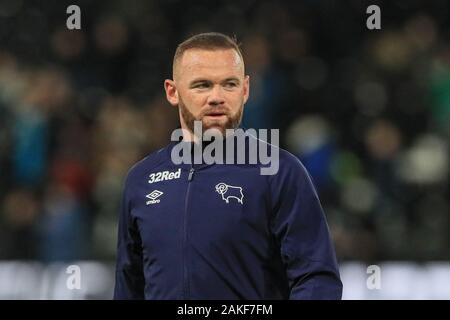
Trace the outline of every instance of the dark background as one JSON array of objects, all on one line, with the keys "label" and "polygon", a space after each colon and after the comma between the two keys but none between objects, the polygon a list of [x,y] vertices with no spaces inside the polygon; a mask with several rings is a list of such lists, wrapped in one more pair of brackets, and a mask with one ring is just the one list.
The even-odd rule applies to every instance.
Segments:
[{"label": "dark background", "polygon": [[[340,261],[376,261],[395,260],[422,261],[450,259],[449,185],[450,72],[449,21],[450,3],[446,1],[234,1],[6,1],[0,2],[0,260],[35,260],[43,262],[82,260],[114,261],[118,208],[124,176],[133,163],[168,143],[170,134],[178,125],[177,111],[164,100],[163,80],[171,77],[171,64],[177,43],[198,32],[219,31],[235,36],[242,45],[247,71],[251,78],[251,94],[244,113],[244,125],[248,128],[280,128],[282,145],[301,159],[312,175],[324,207]],[[81,30],[67,30],[66,7],[76,3],[81,9]],[[381,7],[381,30],[368,30],[366,9],[372,3]]]}]

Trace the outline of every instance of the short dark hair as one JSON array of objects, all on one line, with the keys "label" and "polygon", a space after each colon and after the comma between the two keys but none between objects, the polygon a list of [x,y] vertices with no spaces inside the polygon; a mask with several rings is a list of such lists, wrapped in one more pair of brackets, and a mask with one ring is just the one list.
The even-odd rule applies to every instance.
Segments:
[{"label": "short dark hair", "polygon": [[176,63],[182,56],[186,50],[193,49],[215,50],[220,49],[234,49],[239,55],[244,62],[243,56],[238,43],[235,37],[230,37],[224,34],[216,32],[210,32],[206,33],[202,33],[192,36],[178,45],[177,49],[176,49],[173,61],[173,71],[174,71]]}]

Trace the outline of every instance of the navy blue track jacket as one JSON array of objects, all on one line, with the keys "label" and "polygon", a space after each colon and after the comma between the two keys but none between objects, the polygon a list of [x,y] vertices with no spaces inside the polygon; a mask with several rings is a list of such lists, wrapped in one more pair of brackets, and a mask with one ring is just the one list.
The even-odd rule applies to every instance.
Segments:
[{"label": "navy blue track jacket", "polygon": [[297,158],[283,149],[279,149],[279,172],[274,175],[260,175],[261,164],[225,164],[175,165],[171,160],[171,151],[174,143],[148,156],[138,163],[129,171],[125,184],[119,223],[116,279],[114,299],[341,299],[342,289],[337,263],[326,220],[313,184],[306,170]]}]

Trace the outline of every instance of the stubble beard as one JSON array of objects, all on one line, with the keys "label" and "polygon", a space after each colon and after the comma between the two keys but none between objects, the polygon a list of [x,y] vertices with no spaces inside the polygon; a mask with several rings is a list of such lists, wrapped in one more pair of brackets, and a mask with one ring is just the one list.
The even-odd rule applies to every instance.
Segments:
[{"label": "stubble beard", "polygon": [[[204,118],[206,111],[202,112],[197,118],[188,109],[180,97],[178,107],[179,105],[181,116],[189,131],[194,135],[194,121],[202,121],[202,130],[204,135],[206,130],[213,129],[218,130],[223,137],[226,137],[226,129],[234,129],[238,128],[241,122],[243,113],[243,103],[235,114],[231,114],[227,111],[225,115],[227,120],[224,122],[218,119],[206,122]],[[214,110],[214,108],[220,108],[218,107],[212,107],[209,111]]]}]

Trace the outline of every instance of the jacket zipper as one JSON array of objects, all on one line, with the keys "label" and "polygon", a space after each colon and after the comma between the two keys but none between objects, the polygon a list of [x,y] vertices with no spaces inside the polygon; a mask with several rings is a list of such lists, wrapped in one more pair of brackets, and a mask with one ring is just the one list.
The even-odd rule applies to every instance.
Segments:
[{"label": "jacket zipper", "polygon": [[193,175],[195,171],[195,170],[192,166],[189,172],[188,180],[189,182],[193,179]]},{"label": "jacket zipper", "polygon": [[185,200],[185,208],[183,226],[183,268],[183,299],[188,299],[189,293],[188,273],[187,262],[187,232],[188,210],[188,200],[189,198],[191,181],[192,181],[195,170],[192,166],[189,172],[188,179],[188,183]]}]

